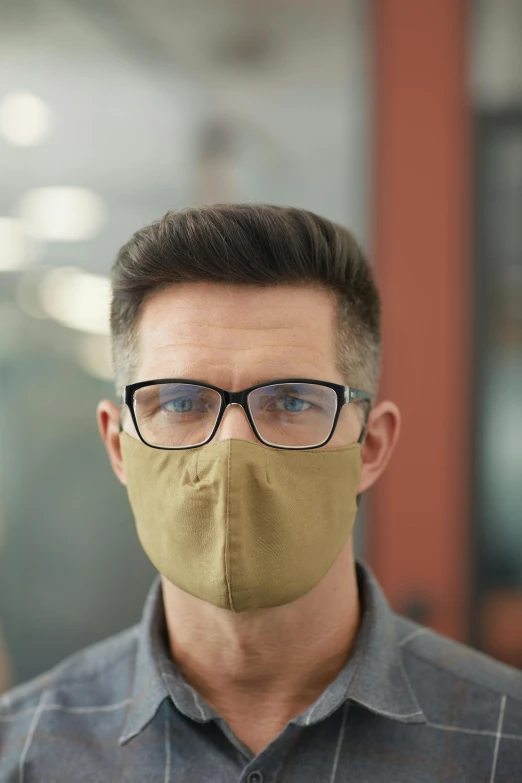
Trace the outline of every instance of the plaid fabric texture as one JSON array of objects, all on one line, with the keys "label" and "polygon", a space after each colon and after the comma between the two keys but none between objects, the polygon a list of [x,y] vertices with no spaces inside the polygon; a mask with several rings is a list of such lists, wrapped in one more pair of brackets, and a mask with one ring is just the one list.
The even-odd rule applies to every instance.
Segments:
[{"label": "plaid fabric texture", "polygon": [[0,783],[227,783],[522,783],[522,673],[393,613],[369,568],[358,562],[357,573],[363,609],[363,619],[350,658],[338,677],[307,710],[293,720],[269,746],[256,756],[237,739],[221,716],[184,680],[169,656],[160,580],[156,578],[146,602],[141,623],[66,659],[54,669],[0,697]]}]

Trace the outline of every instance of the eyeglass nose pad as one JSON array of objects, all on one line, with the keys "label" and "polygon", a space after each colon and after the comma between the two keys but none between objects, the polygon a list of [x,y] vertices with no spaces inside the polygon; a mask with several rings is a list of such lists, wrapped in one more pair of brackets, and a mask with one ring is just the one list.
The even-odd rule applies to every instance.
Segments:
[{"label": "eyeglass nose pad", "polygon": [[[246,412],[241,404],[237,403],[229,403],[225,409],[220,423],[218,429],[215,434],[213,440],[216,441],[234,438],[257,442],[257,438],[249,422]],[[239,408],[241,411],[229,411],[230,407]]]}]

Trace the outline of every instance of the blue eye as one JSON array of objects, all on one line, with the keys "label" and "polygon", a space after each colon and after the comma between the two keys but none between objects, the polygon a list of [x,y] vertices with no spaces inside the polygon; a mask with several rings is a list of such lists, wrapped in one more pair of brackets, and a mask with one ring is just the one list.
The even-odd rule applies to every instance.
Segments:
[{"label": "blue eye", "polygon": [[309,409],[316,408],[314,404],[300,396],[292,394],[283,394],[278,392],[274,394],[264,394],[259,401],[259,408],[266,413],[283,412],[283,411],[294,414],[305,412]]},{"label": "blue eye", "polygon": [[193,400],[187,397],[179,397],[172,400],[166,402],[162,404],[162,408],[171,411],[178,413],[184,413],[192,411],[193,405]]},{"label": "blue eye", "polygon": [[286,396],[283,401],[284,409],[290,412],[296,413],[302,411],[307,404],[305,400],[296,397]]}]

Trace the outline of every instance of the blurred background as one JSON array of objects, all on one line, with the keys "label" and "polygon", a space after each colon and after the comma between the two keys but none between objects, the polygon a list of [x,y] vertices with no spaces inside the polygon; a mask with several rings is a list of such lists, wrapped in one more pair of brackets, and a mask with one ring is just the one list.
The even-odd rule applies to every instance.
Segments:
[{"label": "blurred background", "polygon": [[352,229],[370,253],[383,296],[384,368],[381,393],[397,402],[403,413],[402,440],[386,476],[363,502],[357,530],[357,551],[374,569],[395,609],[518,667],[522,659],[522,0],[148,0],[0,0],[0,691],[44,671],[65,656],[138,620],[154,571],[139,546],[126,496],[111,472],[96,429],[94,408],[101,397],[113,397],[108,340],[108,271],[119,246],[137,229],[170,210],[192,204],[229,201],[269,202],[310,208]]}]

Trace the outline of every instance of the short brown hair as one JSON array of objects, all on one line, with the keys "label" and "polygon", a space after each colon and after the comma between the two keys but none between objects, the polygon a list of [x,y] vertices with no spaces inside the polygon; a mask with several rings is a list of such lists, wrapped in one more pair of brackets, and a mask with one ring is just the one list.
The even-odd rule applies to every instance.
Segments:
[{"label": "short brown hair", "polygon": [[378,384],[380,357],[380,299],[369,264],[352,234],[343,227],[313,213],[302,209],[255,204],[223,204],[170,211],[160,219],[137,231],[119,251],[112,269],[111,329],[115,375],[118,390],[129,381],[135,365],[136,328],[143,303],[150,295],[172,284],[184,282],[215,282],[232,285],[313,285],[334,292],[338,307],[338,365],[347,382],[374,394]]}]

